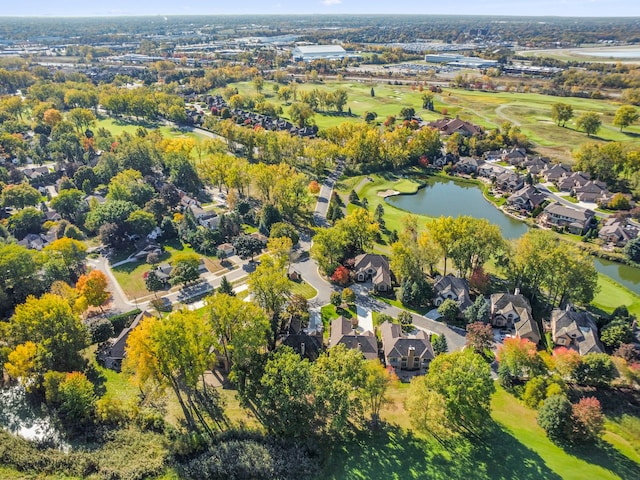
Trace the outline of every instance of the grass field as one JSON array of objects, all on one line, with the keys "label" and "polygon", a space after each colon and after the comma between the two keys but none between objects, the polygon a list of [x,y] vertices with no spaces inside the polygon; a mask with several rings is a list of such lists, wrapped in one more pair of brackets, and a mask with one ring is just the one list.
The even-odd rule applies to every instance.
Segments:
[{"label": "grass field", "polygon": [[[316,114],[314,122],[322,129],[345,122],[360,122],[367,111],[376,112],[380,123],[389,115],[398,116],[402,107],[413,107],[417,115],[427,121],[440,118],[442,109],[446,109],[449,116],[460,115],[463,119],[471,121],[489,129],[496,128],[506,121],[518,126],[537,146],[539,153],[568,162],[572,162],[571,151],[590,141],[618,141],[638,143],[637,139],[640,134],[640,125],[630,126],[622,132],[612,125],[613,116],[620,105],[614,101],[568,97],[558,97],[533,93],[499,92],[487,92],[448,88],[434,98],[435,112],[422,109],[421,91],[406,85],[389,85],[386,81],[365,80],[361,82],[345,81],[331,81],[316,83],[306,83],[298,85],[298,93],[315,89],[332,91],[339,87],[348,91],[348,101],[344,111],[351,109],[352,116],[341,116],[332,112]],[[600,114],[603,124],[597,135],[590,138],[576,128],[575,120],[582,112],[594,111]],[[560,102],[570,104],[574,110],[574,118],[563,127],[559,127],[551,120],[551,105]],[[283,117],[287,117],[288,105],[275,96],[272,83],[266,82],[262,93],[267,100],[283,108]],[[252,82],[240,82],[233,84],[241,94],[256,95]],[[376,96],[370,96],[372,87]]]},{"label": "grass field", "polygon": [[97,120],[96,128],[105,128],[111,132],[115,137],[125,132],[134,135],[140,126],[150,130],[158,130],[166,138],[181,138],[188,137],[196,139],[200,139],[201,137],[194,133],[188,132],[184,132],[176,128],[160,124],[156,122],[151,123],[143,121],[137,122],[133,120],[125,120],[108,117],[104,117]]},{"label": "grass field", "polygon": [[311,299],[317,295],[317,290],[312,286],[306,282],[302,281],[300,282],[290,281],[291,291],[292,294],[296,294],[301,295],[307,299],[307,300]]},{"label": "grass field", "polygon": [[630,313],[640,317],[640,296],[624,287],[603,274],[598,274],[598,281],[599,289],[592,303],[596,307],[607,312],[611,312],[617,307],[621,305],[626,305]]},{"label": "grass field", "polygon": [[494,425],[491,432],[480,441],[468,441],[464,440],[440,443],[412,432],[403,403],[408,385],[400,384],[391,389],[390,396],[392,402],[383,409],[382,416],[389,425],[377,431],[367,430],[348,442],[335,445],[320,478],[357,480],[364,479],[478,479],[482,480],[507,479],[564,479],[571,480],[594,479],[623,479],[638,478],[640,467],[607,442],[597,447],[566,451],[550,442],[536,422],[536,412],[523,406],[512,396],[499,388],[492,400]]}]

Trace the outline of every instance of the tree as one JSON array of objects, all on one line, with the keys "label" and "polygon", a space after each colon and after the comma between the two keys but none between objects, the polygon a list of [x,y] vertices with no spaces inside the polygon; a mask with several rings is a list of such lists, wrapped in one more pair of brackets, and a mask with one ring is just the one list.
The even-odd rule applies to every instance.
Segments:
[{"label": "tree", "polygon": [[640,118],[640,114],[638,112],[633,106],[628,105],[624,105],[619,107],[615,114],[613,121],[613,125],[619,127],[621,132],[625,128],[634,123]]},{"label": "tree", "polygon": [[17,344],[22,344],[28,341],[34,342],[38,346],[37,364],[40,375],[48,370],[71,371],[80,369],[83,363],[79,351],[88,344],[88,334],[79,317],[73,313],[68,302],[61,297],[51,294],[45,294],[38,298],[31,296],[22,304],[17,306],[14,315],[11,319],[9,330],[11,339]]},{"label": "tree", "polygon": [[31,233],[35,234],[41,232],[41,226],[44,215],[40,210],[32,207],[27,207],[10,216],[7,222],[7,227],[14,237],[18,239],[24,238],[27,234]]},{"label": "tree", "polygon": [[402,310],[398,315],[398,320],[401,326],[403,331],[410,332],[414,329],[413,324],[413,317],[408,311]]},{"label": "tree", "polygon": [[77,278],[77,275],[84,270],[84,266],[87,255],[87,247],[81,242],[71,238],[63,237],[52,242],[44,248],[44,252],[50,257],[59,258],[64,266],[68,269],[69,275],[73,278]]},{"label": "tree", "polygon": [[345,285],[350,281],[349,271],[343,265],[339,265],[335,270],[331,278],[332,281],[340,285]]},{"label": "tree", "polygon": [[604,353],[590,353],[583,356],[580,362],[574,372],[574,378],[577,383],[582,385],[598,387],[608,387],[615,376],[615,367],[610,356]]},{"label": "tree", "polygon": [[21,383],[28,389],[30,388],[31,380],[35,377],[38,372],[37,367],[37,357],[38,355],[36,342],[26,341],[25,343],[17,345],[7,356],[7,362],[3,365],[8,375],[13,378],[20,379]]},{"label": "tree", "polygon": [[466,345],[472,347],[476,353],[484,355],[485,351],[490,350],[493,343],[493,330],[490,324],[486,324],[480,321],[476,321],[467,325]]},{"label": "tree", "polygon": [[640,262],[640,237],[629,240],[625,246],[624,251],[626,256],[631,260],[635,262]]},{"label": "tree", "polygon": [[527,382],[522,399],[523,403],[530,408],[537,409],[542,405],[546,397],[547,387],[547,381],[545,377],[538,376],[532,378]]},{"label": "tree", "polygon": [[454,300],[446,299],[438,308],[437,310],[440,315],[444,317],[445,322],[449,323],[455,320],[458,314],[459,310],[458,304]]},{"label": "tree", "polygon": [[347,287],[343,289],[342,294],[342,301],[347,304],[354,304],[356,299],[355,292],[354,294],[353,290]]},{"label": "tree", "polygon": [[137,327],[131,331],[128,338],[126,351],[127,355],[122,369],[130,373],[139,386],[149,383],[162,388],[169,387],[175,395],[184,415],[187,427],[190,431],[207,433],[212,438],[212,429],[208,419],[212,420],[219,426],[225,421],[218,393],[206,386],[203,378],[204,372],[209,369],[213,359],[214,340],[209,326],[203,317],[193,312],[184,310],[175,312],[161,320],[152,316],[144,317]]},{"label": "tree", "polygon": [[75,371],[67,374],[59,385],[58,390],[59,410],[66,424],[70,425],[79,430],[91,422],[95,413],[96,396],[94,390],[94,386],[84,373]]},{"label": "tree", "polygon": [[383,405],[388,402],[387,393],[389,388],[398,381],[397,377],[392,370],[386,368],[377,360],[364,361],[365,382],[362,391],[362,396],[367,405],[374,427],[379,423],[380,411]]},{"label": "tree", "polygon": [[172,263],[172,270],[170,274],[170,281],[172,285],[177,285],[181,284],[184,286],[197,281],[200,277],[199,271],[200,259],[198,255],[186,253],[187,254],[176,255]]},{"label": "tree", "polygon": [[621,344],[630,343],[633,339],[633,331],[632,324],[625,320],[621,319],[617,319],[606,325],[601,331],[600,338],[603,344],[613,350],[618,348]]},{"label": "tree", "polygon": [[558,126],[564,127],[567,121],[569,121],[574,115],[572,106],[568,104],[562,103],[554,103],[551,108],[551,116]]},{"label": "tree", "polygon": [[2,194],[0,196],[0,203],[5,207],[13,207],[17,209],[22,209],[28,206],[35,206],[41,201],[42,196],[38,190],[26,183],[21,183],[14,185],[8,185],[2,190]]},{"label": "tree", "polygon": [[[426,377],[414,377],[410,387],[411,395],[417,395],[437,406],[436,410],[442,409],[443,416],[434,418],[424,418],[425,413],[419,410],[425,406],[423,402],[408,402],[408,412],[413,424],[421,431],[428,432],[434,427],[434,422],[441,422],[442,427],[450,429],[455,432],[478,434],[485,429],[490,420],[490,403],[495,387],[491,378],[489,365],[478,355],[469,350],[439,355],[432,362]],[[436,431],[442,428],[436,427]]]},{"label": "tree", "polygon": [[415,115],[415,109],[411,107],[403,107],[400,111],[400,112],[399,116],[405,120],[410,121]]},{"label": "tree", "polygon": [[0,243],[0,305],[6,312],[15,305],[22,302],[31,294],[39,293],[41,288],[40,275],[39,277],[40,265],[37,256],[37,252],[16,244],[4,244]]},{"label": "tree", "polygon": [[375,94],[374,89],[372,86],[370,93],[371,97],[375,97]]},{"label": "tree", "polygon": [[538,423],[545,431],[548,437],[554,442],[561,443],[567,440],[570,436],[572,425],[571,417],[572,411],[571,404],[565,395],[553,395],[545,400],[542,406],[539,410],[537,419]]},{"label": "tree", "polygon": [[74,108],[68,112],[66,119],[73,125],[78,133],[82,133],[89,128],[96,122],[96,118],[94,114],[89,110],[85,108]]},{"label": "tree", "polygon": [[63,219],[76,223],[80,218],[83,210],[82,205],[85,196],[82,191],[75,189],[61,190],[58,195],[51,200],[50,204],[51,208],[57,211]]},{"label": "tree", "polygon": [[222,277],[220,285],[217,290],[218,293],[225,294],[230,296],[234,296],[236,295],[234,291],[233,292],[233,287],[231,283],[227,278],[226,275]]},{"label": "tree", "polygon": [[581,362],[581,356],[577,351],[563,347],[558,347],[553,350],[552,360],[554,369],[562,379],[569,380],[573,378],[576,369]]},{"label": "tree", "polygon": [[436,356],[445,353],[447,353],[448,349],[448,345],[446,337],[444,334],[438,335],[433,334],[431,340],[433,349]]},{"label": "tree", "polygon": [[573,427],[572,438],[574,442],[583,443],[595,442],[599,437],[604,427],[604,423],[605,419],[601,407],[600,403],[596,397],[586,397],[581,399],[578,403],[572,405],[572,419]]},{"label": "tree", "polygon": [[260,351],[267,344],[267,333],[269,329],[269,322],[264,312],[256,305],[250,302],[246,302],[239,298],[222,293],[217,292],[206,299],[206,317],[212,332],[216,349],[223,357],[225,369],[229,373],[234,362],[247,363],[252,355]]},{"label": "tree", "polygon": [[99,307],[103,311],[102,307],[110,297],[111,293],[107,290],[108,282],[106,275],[101,270],[93,270],[86,275],[81,275],[76,285],[76,288],[81,296],[84,297],[89,305]]},{"label": "tree", "polygon": [[338,307],[341,305],[342,301],[341,293],[336,291],[332,291],[330,294],[330,302],[334,307]]},{"label": "tree", "polygon": [[245,258],[250,256],[252,261],[255,255],[262,252],[264,245],[261,240],[254,236],[248,235],[240,235],[234,239],[233,245],[236,251],[239,256]]},{"label": "tree", "polygon": [[489,322],[490,310],[490,306],[485,297],[481,295],[477,297],[475,302],[464,311],[464,316],[468,323],[476,322],[485,323]]},{"label": "tree", "polygon": [[288,112],[291,119],[293,123],[297,124],[301,128],[303,128],[309,124],[312,120],[315,115],[315,112],[308,104],[300,102],[294,102],[289,108]]},{"label": "tree", "polygon": [[272,351],[275,347],[277,338],[279,334],[280,324],[279,317],[286,302],[291,292],[291,285],[284,271],[284,265],[277,262],[270,256],[265,256],[254,272],[249,277],[249,290],[253,297],[255,302],[267,313],[271,323],[271,334],[269,346]]},{"label": "tree", "polygon": [[576,125],[578,129],[584,130],[588,137],[592,135],[597,133],[601,126],[602,122],[599,115],[595,112],[585,112],[576,119]]},{"label": "tree", "polygon": [[497,358],[503,373],[500,380],[504,383],[516,378],[532,377],[545,373],[545,366],[537,352],[536,345],[529,340],[517,337],[506,338],[498,351]]}]

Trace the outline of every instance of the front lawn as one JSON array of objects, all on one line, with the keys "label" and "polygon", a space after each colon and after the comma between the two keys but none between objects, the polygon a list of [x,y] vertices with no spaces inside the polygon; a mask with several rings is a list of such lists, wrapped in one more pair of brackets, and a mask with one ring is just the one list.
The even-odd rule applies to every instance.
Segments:
[{"label": "front lawn", "polygon": [[314,298],[317,294],[317,290],[313,286],[308,283],[304,281],[297,282],[291,280],[289,281],[291,288],[291,293],[294,294],[300,295],[304,297],[308,300]]},{"label": "front lawn", "polygon": [[606,312],[611,313],[617,307],[624,304],[632,315],[640,316],[640,296],[614,281],[609,277],[599,273],[598,276],[598,290],[592,302],[594,306]]}]

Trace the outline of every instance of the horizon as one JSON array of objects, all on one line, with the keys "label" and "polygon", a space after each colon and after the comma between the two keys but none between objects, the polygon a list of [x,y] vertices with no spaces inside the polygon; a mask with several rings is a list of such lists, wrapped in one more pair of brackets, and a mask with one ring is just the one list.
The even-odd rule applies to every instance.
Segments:
[{"label": "horizon", "polygon": [[640,17],[640,2],[632,0],[459,0],[453,4],[407,0],[398,5],[371,2],[364,0],[313,0],[304,4],[291,0],[273,0],[273,3],[259,0],[245,0],[240,6],[236,6],[203,0],[187,0],[178,4],[168,0],[140,0],[133,2],[122,0],[113,0],[105,4],[90,4],[81,0],[69,0],[61,4],[39,0],[27,0],[4,6],[0,18],[84,18],[107,17],[206,16],[250,16],[351,15],[366,15],[474,16],[489,17],[573,18],[631,18]]}]

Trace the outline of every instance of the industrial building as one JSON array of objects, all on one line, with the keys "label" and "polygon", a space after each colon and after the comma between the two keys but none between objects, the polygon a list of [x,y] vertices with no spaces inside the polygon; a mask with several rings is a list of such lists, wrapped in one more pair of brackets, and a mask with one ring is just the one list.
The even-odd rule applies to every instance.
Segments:
[{"label": "industrial building", "polygon": [[498,62],[495,60],[489,60],[478,57],[471,57],[459,54],[449,54],[441,53],[439,54],[429,54],[425,55],[425,61],[431,63],[445,64],[448,66],[466,68],[488,68],[497,66]]},{"label": "industrial building", "polygon": [[343,47],[339,45],[310,45],[306,46],[297,46],[292,51],[292,56],[295,61],[307,61],[307,62],[320,59],[329,59],[340,60],[348,56],[349,56]]}]

